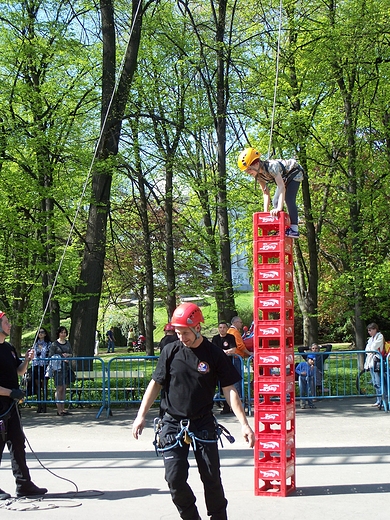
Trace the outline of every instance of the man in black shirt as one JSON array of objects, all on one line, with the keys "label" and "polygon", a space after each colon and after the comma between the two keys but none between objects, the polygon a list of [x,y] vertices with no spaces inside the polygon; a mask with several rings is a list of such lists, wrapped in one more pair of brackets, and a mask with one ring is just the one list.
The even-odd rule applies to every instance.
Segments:
[{"label": "man in black shirt", "polygon": [[227,332],[229,328],[228,323],[221,321],[218,326],[219,334],[214,335],[212,339],[212,343],[223,349],[227,355],[231,355],[235,354],[237,347],[235,337]]},{"label": "man in black shirt", "polygon": [[165,478],[168,483],[172,499],[178,510],[181,518],[185,520],[200,520],[199,514],[195,504],[196,498],[187,482],[189,445],[196,446],[194,453],[203,485],[208,515],[214,520],[227,520],[227,504],[221,480],[215,418],[212,413],[214,392],[219,379],[226,399],[242,426],[242,434],[252,448],[255,440],[254,434],[249,425],[239,397],[234,385],[241,377],[222,350],[211,343],[201,335],[201,324],[204,320],[200,309],[194,303],[184,303],[177,308],[172,317],[172,323],[178,335],[179,340],[166,346],[163,350],[144,396],[137,416],[133,424],[133,436],[137,439],[144,429],[146,414],[163,388],[164,392],[161,403],[162,416],[158,433],[158,448],[163,452],[165,471]]},{"label": "man in black shirt", "polygon": [[[32,482],[26,462],[25,447],[25,439],[21,424],[16,402],[24,397],[24,393],[19,388],[18,376],[22,375],[26,372],[30,360],[34,354],[32,349],[27,352],[23,363],[19,358],[14,347],[4,340],[10,333],[11,325],[7,317],[4,312],[0,312],[0,462],[6,443],[10,453],[12,469],[16,482],[16,492],[18,497],[43,495],[47,492],[47,488],[39,488]],[[9,494],[0,489],[0,500],[6,500],[10,498]]]},{"label": "man in black shirt", "polygon": [[[236,341],[234,335],[228,333],[229,326],[225,321],[221,321],[218,326],[219,334],[213,336],[212,343],[224,350],[225,354],[233,360],[233,364],[237,370],[241,376],[242,370],[242,362],[240,357],[235,356],[237,348]],[[231,408],[225,400],[221,414],[227,414],[232,413]],[[240,397],[242,397],[241,381],[240,381],[234,385],[237,390]]]}]

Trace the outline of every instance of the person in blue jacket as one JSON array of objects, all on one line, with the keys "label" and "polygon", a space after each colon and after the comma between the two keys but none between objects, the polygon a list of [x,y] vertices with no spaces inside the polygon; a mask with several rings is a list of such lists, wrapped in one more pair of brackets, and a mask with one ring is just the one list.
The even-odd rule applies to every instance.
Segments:
[{"label": "person in blue jacket", "polygon": [[[313,402],[313,398],[315,395],[315,382],[318,370],[315,365],[316,358],[316,354],[308,354],[306,360],[301,362],[296,366],[295,371],[299,377],[300,403],[300,408],[305,409],[307,404],[311,408],[316,408]],[[306,397],[311,399],[303,399]]]},{"label": "person in blue jacket", "polygon": [[306,347],[304,346],[298,347],[298,351],[302,356],[305,361],[309,352],[315,355],[315,365],[317,369],[316,374],[315,386],[316,388],[316,396],[322,396],[324,391],[323,386],[323,381],[324,367],[326,359],[330,356],[332,349],[332,344],[328,344],[320,345],[316,343],[312,343],[310,347]]}]

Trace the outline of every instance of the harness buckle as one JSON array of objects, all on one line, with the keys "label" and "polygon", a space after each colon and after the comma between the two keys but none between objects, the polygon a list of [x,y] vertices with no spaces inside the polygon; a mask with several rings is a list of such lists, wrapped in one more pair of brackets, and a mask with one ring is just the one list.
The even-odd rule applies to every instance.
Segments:
[{"label": "harness buckle", "polygon": [[180,425],[181,431],[183,435],[183,439],[184,443],[189,444],[191,444],[191,438],[188,432],[190,424],[190,420],[188,419],[184,419],[180,421]]}]

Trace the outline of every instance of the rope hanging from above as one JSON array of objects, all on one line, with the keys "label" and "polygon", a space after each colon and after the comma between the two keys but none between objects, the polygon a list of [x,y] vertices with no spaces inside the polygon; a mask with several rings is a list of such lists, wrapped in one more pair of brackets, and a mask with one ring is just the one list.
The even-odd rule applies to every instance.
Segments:
[{"label": "rope hanging from above", "polygon": [[[45,307],[40,320],[38,330],[42,327],[44,319],[50,304],[54,290],[55,289],[65,256],[71,240],[76,223],[77,218],[82,206],[83,201],[92,171],[94,165],[96,161],[97,153],[107,123],[107,119],[113,102],[114,97],[118,87],[122,72],[124,68],[126,56],[137,17],[142,7],[142,0],[139,0],[133,19],[126,45],[113,89],[101,128],[89,169],[87,175],[71,226],[58,267],[47,300]],[[34,339],[34,343],[37,341],[38,333]]]},{"label": "rope hanging from above", "polygon": [[279,24],[277,45],[276,60],[276,69],[274,89],[273,105],[271,119],[271,123],[269,143],[268,150],[267,159],[270,159],[271,155],[271,150],[272,144],[274,123],[276,106],[277,93],[278,85],[279,67],[280,47],[281,34],[282,24],[282,11],[283,7],[282,0],[280,0],[279,13]]}]

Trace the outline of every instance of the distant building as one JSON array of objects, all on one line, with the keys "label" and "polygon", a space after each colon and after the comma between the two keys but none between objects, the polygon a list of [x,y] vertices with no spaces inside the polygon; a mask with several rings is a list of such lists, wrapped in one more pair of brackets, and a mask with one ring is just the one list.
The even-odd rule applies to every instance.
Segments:
[{"label": "distant building", "polygon": [[238,253],[235,248],[235,245],[232,241],[231,248],[232,276],[233,284],[235,291],[252,291],[252,287],[250,279],[252,274],[248,266],[248,254],[245,249],[241,252]]}]

